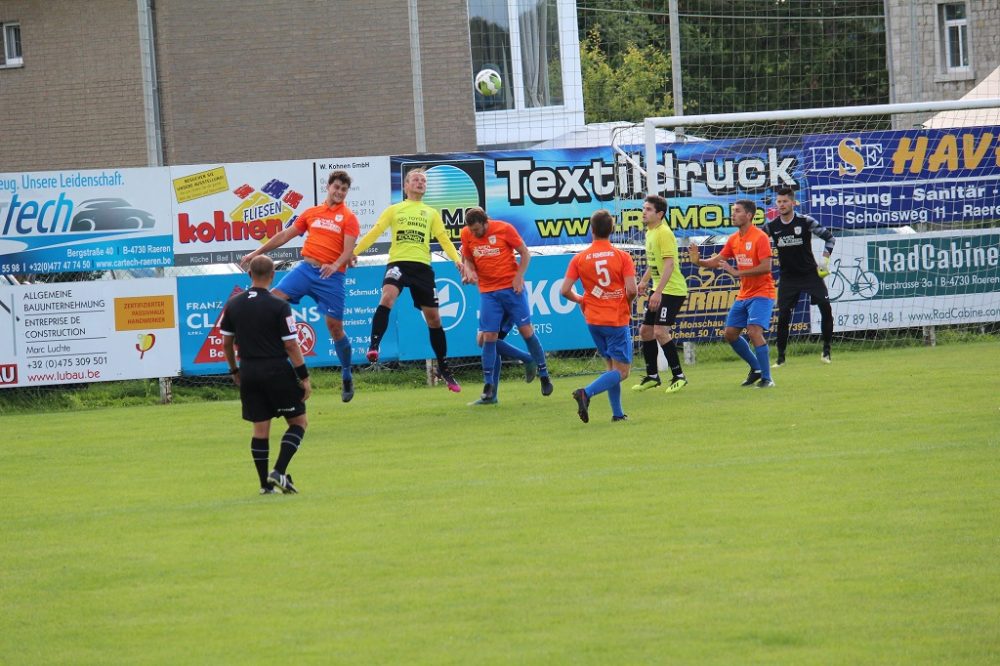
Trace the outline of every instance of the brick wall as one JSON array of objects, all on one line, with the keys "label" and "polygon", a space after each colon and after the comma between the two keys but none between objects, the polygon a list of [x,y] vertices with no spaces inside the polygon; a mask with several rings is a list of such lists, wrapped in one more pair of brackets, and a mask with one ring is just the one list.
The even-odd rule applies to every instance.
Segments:
[{"label": "brick wall", "polygon": [[[407,0],[257,0],[252,3],[233,0],[159,0],[154,10],[164,161],[168,164],[231,162],[407,153],[416,151]],[[147,162],[136,0],[0,0],[0,20],[21,22],[24,68],[0,69],[0,171],[145,166]],[[464,0],[419,0],[426,144],[429,153],[476,149],[467,12]]]},{"label": "brick wall", "polygon": [[[372,0],[352,2],[262,0],[252,5],[232,0],[165,2],[157,10],[158,52],[167,163],[225,162],[400,153],[416,151],[407,0]],[[467,14],[462,0],[423,0],[420,19],[428,151],[474,150],[476,144],[471,96]],[[466,98],[462,104],[443,104],[447,90],[466,90]]]},{"label": "brick wall", "polygon": [[137,17],[136,2],[125,0],[74,0],[16,1],[0,0],[0,22],[20,22],[24,67],[0,69],[0,172],[92,167],[143,166],[147,165],[140,63],[138,56]]}]

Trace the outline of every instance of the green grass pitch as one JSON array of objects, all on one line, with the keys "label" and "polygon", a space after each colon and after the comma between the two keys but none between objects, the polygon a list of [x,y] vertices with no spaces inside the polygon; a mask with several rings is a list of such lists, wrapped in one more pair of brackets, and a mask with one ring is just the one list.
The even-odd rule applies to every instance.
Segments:
[{"label": "green grass pitch", "polygon": [[[270,663],[879,664],[994,664],[1000,662],[1000,349],[992,342],[835,355],[833,366],[802,355],[774,372],[776,390],[739,389],[746,367],[738,362],[709,362],[687,367],[691,385],[677,394],[629,392],[638,372],[624,384],[628,422],[612,424],[605,396],[593,399],[591,424],[579,422],[570,392],[591,378],[557,378],[555,395],[542,399],[536,384],[505,380],[497,407],[467,408],[480,386],[469,383],[459,396],[440,387],[363,391],[347,406],[333,390],[323,390],[310,401],[310,428],[291,469],[299,496],[259,496],[249,452],[250,431],[234,401],[1,417],[5,470],[0,488],[0,664]],[[283,428],[274,424],[272,457]]]}]

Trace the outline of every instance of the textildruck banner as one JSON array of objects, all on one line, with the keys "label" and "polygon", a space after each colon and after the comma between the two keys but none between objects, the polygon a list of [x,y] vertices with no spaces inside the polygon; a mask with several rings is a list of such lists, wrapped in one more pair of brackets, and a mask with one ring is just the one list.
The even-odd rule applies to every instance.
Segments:
[{"label": "textildruck banner", "polygon": [[[642,233],[641,207],[647,188],[641,167],[645,159],[643,146],[623,146],[619,154],[610,146],[399,156],[377,156],[103,171],[0,174],[0,273],[45,273],[230,263],[257,247],[292,222],[303,210],[325,198],[327,176],[334,169],[345,169],[355,181],[346,201],[357,213],[363,235],[387,206],[403,199],[402,180],[410,169],[425,168],[429,182],[424,201],[440,211],[450,237],[457,242],[468,206],[483,206],[491,217],[512,223],[529,246],[586,244],[589,240],[589,216],[599,208],[609,208],[617,217],[617,240],[634,239]],[[796,189],[801,211],[813,215],[824,227],[846,230],[1000,220],[1000,126],[949,130],[909,130],[701,141],[692,136],[684,143],[658,144],[655,166],[658,190],[669,200],[667,221],[678,237],[728,234],[733,231],[730,210],[735,199],[750,198],[758,204],[757,224],[775,216],[775,190],[786,186]],[[297,237],[271,255],[281,260],[298,258],[302,240]],[[391,239],[386,233],[371,249],[372,254],[384,253]]]}]

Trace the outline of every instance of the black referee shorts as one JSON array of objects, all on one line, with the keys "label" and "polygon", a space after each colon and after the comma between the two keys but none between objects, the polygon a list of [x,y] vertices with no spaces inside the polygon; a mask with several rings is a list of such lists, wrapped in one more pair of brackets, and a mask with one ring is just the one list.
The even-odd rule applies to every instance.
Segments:
[{"label": "black referee shorts", "polygon": [[276,417],[293,417],[306,413],[306,406],[303,400],[304,390],[299,384],[294,371],[287,359],[268,359],[264,360],[243,360],[240,366],[240,392],[243,419],[252,422],[267,421]]},{"label": "black referee shorts", "polygon": [[780,276],[778,284],[778,297],[777,302],[779,311],[794,308],[803,292],[809,294],[812,305],[828,302],[828,292],[825,281],[815,272],[812,276]]},{"label": "black referee shorts", "polygon": [[661,296],[660,307],[655,310],[651,310],[647,301],[646,309],[642,324],[649,325],[670,326],[674,324],[677,316],[687,296],[664,294]]},{"label": "black referee shorts", "polygon": [[418,262],[407,261],[391,262],[387,265],[382,285],[391,284],[401,291],[405,288],[409,288],[414,307],[418,309],[425,307],[439,307],[435,286],[435,275],[430,265]]}]

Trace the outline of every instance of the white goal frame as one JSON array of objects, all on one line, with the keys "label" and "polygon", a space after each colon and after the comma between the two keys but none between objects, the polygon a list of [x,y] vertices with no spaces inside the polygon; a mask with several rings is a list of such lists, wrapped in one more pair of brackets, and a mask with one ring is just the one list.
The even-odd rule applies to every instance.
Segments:
[{"label": "white goal frame", "polygon": [[[615,150],[642,173],[646,180],[646,195],[659,195],[662,191],[660,180],[661,169],[657,159],[657,129],[671,130],[678,139],[682,141],[687,128],[724,124],[748,124],[756,122],[765,123],[777,121],[798,121],[828,118],[843,118],[884,115],[917,114],[986,109],[1000,109],[1000,98],[978,98],[957,100],[886,104],[756,112],[693,115],[689,116],[679,115],[645,118],[643,123],[645,164],[641,166],[615,146]],[[695,342],[683,342],[685,361],[690,364],[695,362]],[[923,326],[924,344],[935,345],[935,326]]]},{"label": "white goal frame", "polygon": [[659,183],[656,154],[656,129],[662,128],[674,131],[679,138],[684,132],[684,128],[720,124],[805,120],[827,118],[927,113],[996,108],[1000,108],[1000,98],[903,103],[772,111],[693,115],[689,116],[680,115],[657,117],[647,117],[643,122],[644,134],[647,195],[659,194]]}]

